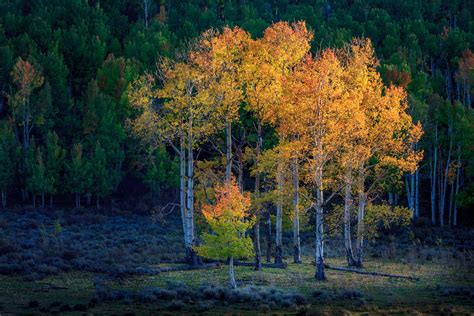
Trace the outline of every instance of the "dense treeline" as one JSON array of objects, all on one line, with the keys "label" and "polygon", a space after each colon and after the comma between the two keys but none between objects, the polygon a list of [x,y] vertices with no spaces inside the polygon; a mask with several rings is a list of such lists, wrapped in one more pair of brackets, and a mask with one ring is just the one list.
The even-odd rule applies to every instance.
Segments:
[{"label": "dense treeline", "polygon": [[[403,178],[383,182],[369,197],[387,200],[391,205],[404,204],[417,216],[429,218],[432,223],[456,225],[469,216],[464,212],[472,203],[473,120],[471,95],[473,82],[474,4],[470,1],[250,1],[154,1],[150,0],[122,1],[12,1],[0,3],[0,158],[0,186],[4,208],[16,200],[43,206],[58,197],[77,207],[111,201],[111,197],[133,198],[127,195],[138,185],[146,184],[154,201],[161,205],[179,200],[180,172],[180,156],[169,146],[143,146],[129,130],[129,123],[138,113],[129,100],[131,84],[145,72],[153,73],[160,57],[182,58],[180,53],[191,45],[189,41],[212,27],[219,29],[227,25],[241,27],[258,39],[272,22],[304,20],[314,32],[311,49],[315,53],[325,47],[341,48],[355,36],[370,38],[380,61],[378,69],[386,85],[393,84],[407,89],[409,110],[412,117],[423,125],[424,135],[415,147],[424,152],[424,159],[414,173],[407,172]],[[259,124],[260,120],[242,107],[237,121],[229,132],[215,132],[191,161],[197,168],[185,180],[194,181],[197,199],[204,202],[216,177],[221,178],[232,168],[246,190],[254,187],[255,172],[266,172],[254,167],[255,155],[272,148],[279,142],[280,131],[270,124]],[[232,144],[233,164],[225,166],[226,135],[236,139]],[[280,212],[292,208],[289,202],[276,209]],[[262,192],[272,180],[261,179]],[[335,186],[332,191],[340,193]]]}]

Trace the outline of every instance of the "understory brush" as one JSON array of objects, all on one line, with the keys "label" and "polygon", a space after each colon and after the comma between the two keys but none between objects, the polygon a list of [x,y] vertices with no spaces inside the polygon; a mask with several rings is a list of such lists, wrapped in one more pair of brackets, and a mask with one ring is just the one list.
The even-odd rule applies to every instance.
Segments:
[{"label": "understory brush", "polygon": [[165,223],[158,223],[145,216],[132,215],[122,216],[109,216],[91,213],[55,213],[48,211],[3,211],[0,215],[0,274],[8,275],[23,274],[27,280],[39,280],[49,275],[53,275],[73,270],[114,275],[139,274],[142,269],[165,262],[173,262],[185,256],[180,236],[169,232],[177,230],[178,224],[171,220]]}]

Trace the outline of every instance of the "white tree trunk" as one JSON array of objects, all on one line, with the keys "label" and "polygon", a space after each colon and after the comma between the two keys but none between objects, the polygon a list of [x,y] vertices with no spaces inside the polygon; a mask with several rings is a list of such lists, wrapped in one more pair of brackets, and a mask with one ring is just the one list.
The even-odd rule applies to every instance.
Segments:
[{"label": "white tree trunk", "polygon": [[[255,197],[258,199],[260,196],[260,174],[258,168],[260,157],[260,152],[263,144],[262,133],[262,129],[261,122],[258,122],[257,129],[257,138],[256,155],[256,159],[255,166],[257,170],[256,174],[255,183]],[[256,210],[256,223],[254,227],[254,231],[255,235],[254,237],[255,249],[255,270],[261,271],[262,267],[261,262],[261,258],[260,235],[260,210]]]},{"label": "white tree trunk", "polygon": [[440,196],[440,226],[444,226],[445,208],[446,195],[447,191],[448,177],[449,167],[451,162],[452,142],[453,144],[452,132],[452,128],[451,124],[448,128],[449,130],[450,140],[449,149],[447,155],[447,159],[443,177],[441,185]]},{"label": "white tree trunk", "polygon": [[229,119],[226,123],[226,170],[225,177],[226,183],[230,183],[232,172],[232,127],[231,122]]},{"label": "white tree trunk", "polygon": [[183,233],[184,237],[185,247],[189,244],[188,238],[187,227],[187,217],[186,204],[187,200],[186,195],[186,151],[184,139],[183,135],[181,135],[180,144],[180,150],[179,154],[180,158],[180,212],[182,221]]},{"label": "white tree trunk", "polygon": [[188,144],[188,149],[187,156],[188,154],[187,169],[188,170],[187,177],[187,208],[186,217],[187,221],[186,225],[187,235],[188,235],[186,248],[188,256],[188,259],[191,264],[197,264],[197,257],[195,253],[193,248],[194,244],[194,178],[193,180],[194,174],[194,163],[193,148],[192,135],[189,135]]},{"label": "white tree trunk", "polygon": [[151,0],[142,0],[142,6],[144,13],[144,24],[146,29],[148,29],[149,13],[150,8],[151,4]]},{"label": "white tree trunk", "polygon": [[420,214],[419,213],[419,170],[418,167],[415,173],[415,186],[414,199],[414,203],[415,217],[418,218],[419,218]]},{"label": "white tree trunk", "polygon": [[461,161],[461,152],[459,144],[458,146],[458,159],[456,177],[456,185],[454,202],[454,206],[453,223],[454,226],[457,226],[457,197],[459,193],[460,185],[460,181]]},{"label": "white tree trunk", "polygon": [[294,211],[293,226],[293,237],[294,259],[294,263],[302,263],[301,257],[300,234],[299,208],[299,177],[298,158],[293,158],[292,178],[293,184],[293,207]]},{"label": "white tree trunk", "polygon": [[437,173],[436,175],[437,169],[437,155],[438,151],[437,146],[437,125],[435,128],[435,143],[433,147],[433,156],[432,160],[430,164],[431,168],[430,178],[431,190],[430,194],[431,210],[431,219],[432,225],[436,225],[436,187]]},{"label": "white tree trunk", "polygon": [[365,227],[364,223],[365,211],[365,207],[367,202],[367,198],[364,185],[365,180],[361,171],[359,175],[359,183],[358,204],[357,227],[356,255],[355,262],[355,266],[359,267],[363,267],[363,253],[364,245]]},{"label": "white tree trunk", "polygon": [[229,259],[229,275],[230,287],[233,289],[237,288],[237,283],[236,285],[234,270],[233,258],[232,255]]},{"label": "white tree trunk", "polygon": [[320,281],[326,279],[325,275],[324,266],[323,242],[324,238],[323,231],[323,201],[322,178],[322,167],[318,167],[316,171],[316,184],[317,188],[316,193],[316,225],[315,230],[316,234],[315,249],[315,253],[316,271],[315,276],[316,280]]},{"label": "white tree trunk", "polygon": [[345,178],[345,184],[344,207],[344,241],[346,253],[347,264],[350,266],[354,266],[354,260],[352,248],[351,235],[351,216],[352,198],[351,189],[352,177],[352,173],[351,168],[347,168]]},{"label": "white tree trunk", "polygon": [[282,221],[283,205],[282,196],[283,186],[282,167],[280,162],[277,167],[277,184],[278,198],[276,208],[276,230],[275,234],[277,239],[275,240],[276,244],[275,263],[282,263]]}]

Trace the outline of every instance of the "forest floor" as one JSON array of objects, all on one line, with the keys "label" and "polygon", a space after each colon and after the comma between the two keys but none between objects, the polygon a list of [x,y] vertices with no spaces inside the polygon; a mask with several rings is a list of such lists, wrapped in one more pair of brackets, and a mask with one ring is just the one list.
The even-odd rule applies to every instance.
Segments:
[{"label": "forest floor", "polygon": [[[79,314],[83,313],[106,314],[193,313],[198,312],[210,314],[256,314],[260,313],[295,314],[414,314],[418,313],[439,314],[474,314],[474,255],[472,251],[460,250],[454,245],[414,245],[410,247],[391,244],[369,248],[365,270],[419,277],[419,281],[378,276],[371,276],[326,269],[327,282],[315,282],[312,256],[303,256],[303,264],[292,264],[289,257],[287,269],[265,268],[259,273],[251,267],[238,266],[235,270],[239,291],[232,291],[227,288],[228,272],[226,264],[214,269],[164,272],[155,275],[131,273],[130,267],[144,267],[144,271],[171,266],[179,266],[178,260],[182,255],[177,225],[170,223],[153,222],[141,217],[114,216],[91,220],[88,216],[71,218],[67,214],[62,218],[61,247],[48,239],[57,240],[59,236],[52,238],[55,215],[25,212],[20,214],[4,213],[0,214],[0,315],[17,314]],[[329,251],[327,261],[330,265],[346,266],[341,252]],[[311,244],[305,244],[302,251],[306,254],[311,254]],[[64,255],[68,250],[77,253]],[[152,247],[152,251],[141,248]],[[88,261],[97,261],[96,265]]]}]

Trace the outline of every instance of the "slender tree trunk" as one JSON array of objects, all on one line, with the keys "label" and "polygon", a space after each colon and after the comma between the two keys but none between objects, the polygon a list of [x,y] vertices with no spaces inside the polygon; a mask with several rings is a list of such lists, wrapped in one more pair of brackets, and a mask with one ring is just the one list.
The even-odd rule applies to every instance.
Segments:
[{"label": "slender tree trunk", "polygon": [[4,189],[1,190],[2,203],[2,207],[5,208],[6,208],[7,202],[7,197],[6,190]]},{"label": "slender tree trunk", "polygon": [[100,199],[98,195],[96,195],[96,205],[97,209],[100,209],[101,208],[100,203]]},{"label": "slender tree trunk", "polygon": [[45,206],[45,193],[41,193],[41,208],[44,208]]},{"label": "slender tree trunk", "polygon": [[367,197],[365,192],[364,183],[365,181],[362,170],[359,173],[359,182],[358,204],[357,227],[356,255],[355,262],[355,266],[361,268],[363,265],[363,253],[364,245],[365,227],[364,222],[365,212],[365,208],[367,201]]},{"label": "slender tree trunk", "polygon": [[263,270],[262,269],[261,256],[260,237],[260,217],[257,217],[257,219],[254,227],[255,243],[255,263],[254,270],[259,271]]},{"label": "slender tree trunk", "polygon": [[453,203],[455,187],[455,182],[451,183],[450,198],[449,204],[448,219],[448,226],[451,227],[452,225],[452,221]]},{"label": "slender tree trunk", "polygon": [[456,185],[454,202],[454,206],[453,223],[454,226],[457,226],[457,198],[459,193],[460,185],[460,180],[461,160],[461,153],[460,146],[459,144],[457,148],[458,154],[457,160],[458,159],[456,175]]},{"label": "slender tree trunk", "polygon": [[143,0],[142,5],[144,12],[144,24],[146,29],[148,29],[149,13],[150,6],[151,4],[150,0]]},{"label": "slender tree trunk", "polygon": [[234,269],[233,259],[232,255],[229,259],[229,275],[230,287],[233,289],[237,288],[237,285],[235,280]]},{"label": "slender tree trunk", "polygon": [[315,276],[316,280],[321,281],[326,279],[325,274],[324,268],[323,241],[324,238],[323,233],[323,201],[322,178],[322,166],[317,168],[316,173],[316,183],[317,187],[316,194],[316,241],[315,246],[316,250],[315,254],[316,270]]},{"label": "slender tree trunk", "polygon": [[239,188],[241,193],[243,193],[244,189],[243,188],[243,164],[242,159],[243,158],[239,157],[238,166],[238,182]]},{"label": "slender tree trunk", "polygon": [[411,174],[410,175],[410,192],[411,208],[413,212],[413,216],[414,218],[416,213],[415,206],[415,201],[414,197],[415,189],[415,174],[413,173]]},{"label": "slender tree trunk", "polygon": [[266,229],[267,237],[267,243],[266,258],[266,262],[269,263],[271,262],[272,241],[272,225],[270,213],[270,210],[267,210],[266,213],[267,231]]},{"label": "slender tree trunk", "polygon": [[187,166],[188,170],[187,179],[187,227],[187,233],[188,235],[186,249],[188,255],[188,259],[189,263],[194,265],[198,263],[197,261],[198,259],[196,254],[193,248],[194,244],[194,178],[194,164],[193,147],[192,134],[190,133],[188,140],[188,157]]},{"label": "slender tree trunk", "polygon": [[419,170],[417,167],[417,169],[415,172],[415,188],[414,197],[414,201],[415,217],[418,218],[419,218],[420,214],[419,213]]},{"label": "slender tree trunk", "polygon": [[448,151],[446,165],[444,173],[443,178],[442,190],[440,190],[440,226],[444,226],[445,208],[446,194],[447,190],[449,166],[451,162],[452,142],[453,144],[452,131],[452,126],[450,126],[449,129],[450,140],[449,149]]},{"label": "slender tree trunk", "polygon": [[405,184],[407,199],[407,203],[408,209],[412,212],[413,210],[411,202],[411,194],[409,180],[409,176],[407,173],[405,176]]},{"label": "slender tree trunk", "polygon": [[282,251],[282,223],[283,203],[282,198],[283,184],[282,167],[280,162],[277,167],[277,184],[278,198],[276,208],[276,233],[275,231],[276,239],[276,244],[275,263],[280,264],[282,263],[283,254]]},{"label": "slender tree trunk", "polygon": [[388,192],[388,199],[389,205],[393,207],[394,205],[394,196],[393,192]]},{"label": "slender tree trunk", "polygon": [[180,193],[179,191],[180,197],[180,211],[182,222],[183,231],[185,246],[189,244],[188,240],[187,227],[187,219],[186,200],[187,202],[186,193],[186,151],[184,137],[181,133],[180,146],[180,150],[179,154],[180,160]]},{"label": "slender tree trunk", "polygon": [[226,183],[230,183],[232,172],[232,128],[231,121],[227,119],[226,126],[226,170],[225,177]]},{"label": "slender tree trunk", "polygon": [[50,208],[53,208],[53,194],[50,194],[50,199],[49,204]]},{"label": "slender tree trunk", "polygon": [[346,257],[348,266],[354,266],[355,263],[352,249],[351,234],[351,210],[352,204],[351,183],[352,173],[351,168],[347,168],[345,178],[345,185],[344,208],[344,241],[346,253]]},{"label": "slender tree trunk", "polygon": [[33,208],[36,209],[36,194],[33,194]]},{"label": "slender tree trunk", "polygon": [[[260,174],[258,170],[259,161],[260,157],[260,153],[262,146],[263,142],[262,137],[262,127],[260,122],[258,122],[257,129],[257,136],[256,159],[256,170],[257,168],[255,183],[255,197],[258,199],[260,196]],[[254,236],[255,248],[255,270],[261,271],[262,267],[261,262],[261,258],[260,235],[260,210],[256,210],[256,216],[257,220],[254,228],[255,238]]]},{"label": "slender tree trunk", "polygon": [[294,263],[302,263],[301,257],[300,234],[299,206],[299,173],[298,162],[299,164],[298,158],[294,157],[292,162],[293,162],[292,174],[293,186],[293,207],[294,211],[293,226],[293,239],[294,259]]},{"label": "slender tree trunk", "polygon": [[438,154],[437,145],[437,125],[435,128],[435,143],[433,147],[433,157],[430,165],[431,167],[431,171],[432,171],[430,175],[431,185],[430,199],[431,201],[431,219],[432,225],[436,225],[436,187],[437,173],[436,175],[437,169],[437,152]]}]

